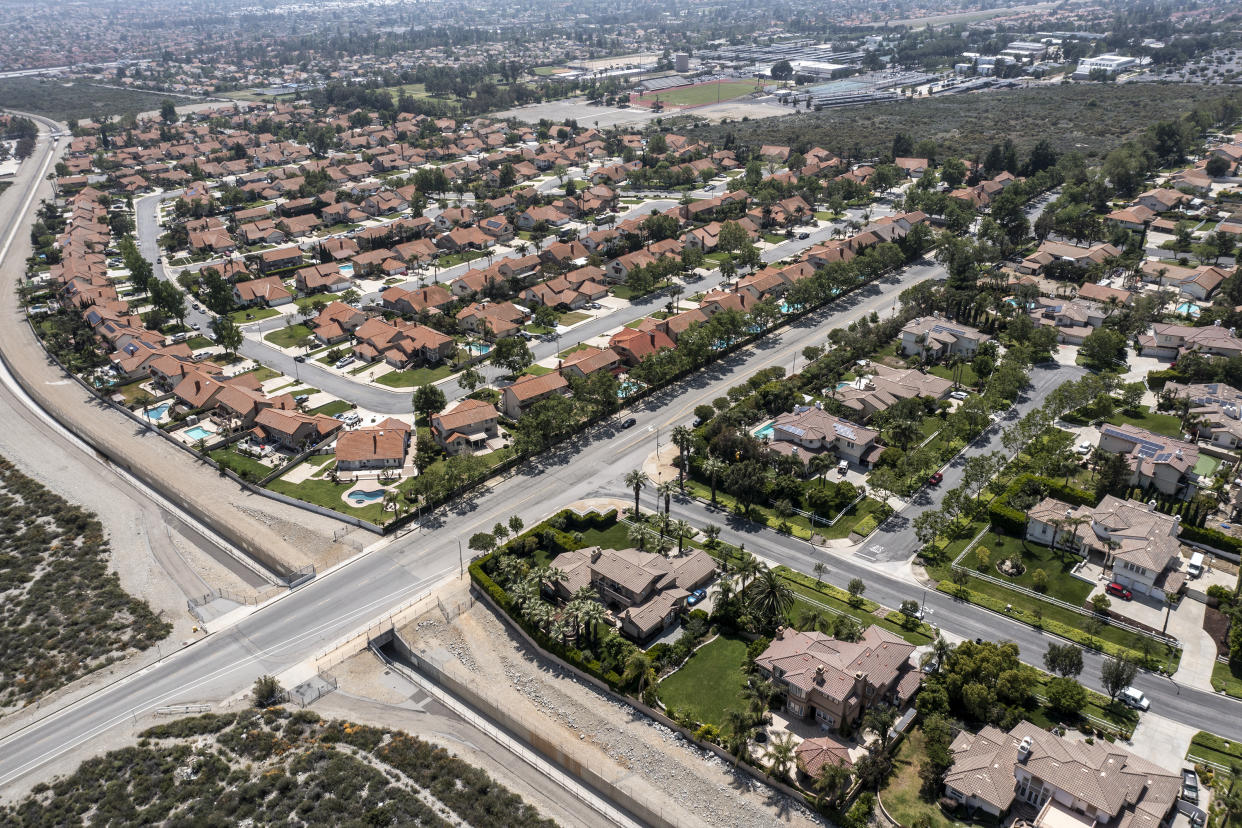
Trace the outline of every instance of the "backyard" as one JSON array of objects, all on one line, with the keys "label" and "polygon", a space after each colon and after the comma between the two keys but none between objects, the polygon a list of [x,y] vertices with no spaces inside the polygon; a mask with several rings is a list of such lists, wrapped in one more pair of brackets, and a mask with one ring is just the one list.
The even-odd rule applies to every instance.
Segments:
[{"label": "backyard", "polygon": [[933,828],[964,828],[964,823],[949,819],[935,802],[926,802],[919,796],[922,783],[919,772],[924,752],[924,735],[920,726],[911,730],[896,752],[893,763],[894,773],[880,794],[880,798],[887,813],[902,826],[921,824]]},{"label": "backyard", "polygon": [[295,484],[282,479],[278,479],[270,482],[267,486],[271,490],[377,524],[382,525],[391,517],[391,513],[385,511],[382,502],[375,502],[363,507],[356,507],[346,504],[342,497],[345,493],[355,488],[357,484],[350,482],[334,483],[330,480],[320,479],[310,479]]},{"label": "backyard", "polygon": [[697,721],[714,724],[723,728],[727,711],[731,709],[741,709],[740,695],[747,681],[743,668],[746,659],[747,643],[745,639],[721,635],[695,652],[681,668],[660,683],[657,693],[666,708],[687,712]]}]

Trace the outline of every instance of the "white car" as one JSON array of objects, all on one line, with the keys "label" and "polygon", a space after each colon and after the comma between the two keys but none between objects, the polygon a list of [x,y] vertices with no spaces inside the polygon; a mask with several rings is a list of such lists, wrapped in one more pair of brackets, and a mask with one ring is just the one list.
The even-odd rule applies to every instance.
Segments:
[{"label": "white car", "polygon": [[961,391],[955,391],[949,394],[949,396],[951,399],[959,401],[964,401],[968,396],[967,392]]},{"label": "white car", "polygon": [[1123,689],[1119,695],[1118,699],[1128,706],[1137,710],[1144,711],[1150,709],[1150,702],[1141,691],[1131,686]]},{"label": "white car", "polygon": [[1086,455],[1090,453],[1094,446],[1089,442],[1084,441],[1077,446],[1075,450],[1079,455]]}]

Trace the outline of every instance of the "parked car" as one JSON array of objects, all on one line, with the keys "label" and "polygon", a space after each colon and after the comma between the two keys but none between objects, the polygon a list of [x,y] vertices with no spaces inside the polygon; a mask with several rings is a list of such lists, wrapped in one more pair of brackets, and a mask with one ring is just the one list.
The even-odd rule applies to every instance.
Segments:
[{"label": "parked car", "polygon": [[1180,797],[1184,800],[1198,805],[1199,799],[1199,784],[1196,772],[1192,769],[1186,768],[1182,770],[1182,787]]},{"label": "parked car", "polygon": [[305,355],[298,355],[294,357],[294,361],[298,363],[305,363],[306,359]]},{"label": "parked car", "polygon": [[1111,595],[1122,598],[1124,600],[1132,600],[1132,592],[1121,584],[1115,581],[1110,583],[1105,587],[1105,592]]},{"label": "parked car", "polygon": [[1121,702],[1136,710],[1145,711],[1150,708],[1150,702],[1140,690],[1131,686],[1122,690],[1118,697]]},{"label": "parked car", "polygon": [[699,588],[690,593],[690,594],[687,598],[687,606],[692,606],[700,602],[706,598],[706,589]]},{"label": "parked car", "polygon": [[809,233],[804,231],[797,234],[797,238],[800,240],[805,240],[809,238]]},{"label": "parked car", "polygon": [[294,398],[295,403],[305,403],[309,399],[309,395],[305,394],[297,395]]},{"label": "parked car", "polygon": [[1077,446],[1075,450],[1078,454],[1085,455],[1089,454],[1093,450],[1093,445],[1088,441],[1084,441]]},{"label": "parked car", "polygon": [[963,391],[954,391],[949,394],[949,397],[954,400],[960,401],[964,401],[968,396],[967,392]]},{"label": "parked car", "polygon": [[704,192],[705,191],[711,191],[715,189],[717,185],[713,184],[708,184],[703,187]]},{"label": "parked car", "polygon": [[338,360],[335,364],[335,368],[342,369],[352,364],[356,361],[354,356],[348,356]]},{"label": "parked car", "polygon": [[201,327],[199,323],[191,323],[191,328],[196,331],[200,331]]},{"label": "parked car", "polygon": [[928,480],[928,484],[933,486],[938,485],[942,482],[943,478],[943,474],[939,471],[934,473],[930,476]]},{"label": "parked car", "polygon": [[637,420],[633,417],[629,417],[621,422],[620,427],[622,429],[629,429],[637,424]]}]

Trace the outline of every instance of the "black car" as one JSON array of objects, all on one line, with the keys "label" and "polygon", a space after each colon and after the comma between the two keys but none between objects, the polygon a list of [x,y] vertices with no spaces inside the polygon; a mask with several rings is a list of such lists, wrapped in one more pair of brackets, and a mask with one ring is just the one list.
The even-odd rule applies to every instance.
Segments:
[{"label": "black car", "polygon": [[305,363],[306,357],[302,355],[298,355],[294,357],[294,361],[298,363]]},{"label": "black car", "polygon": [[632,427],[636,425],[638,421],[633,416],[622,421],[620,425],[620,429],[627,429]]}]

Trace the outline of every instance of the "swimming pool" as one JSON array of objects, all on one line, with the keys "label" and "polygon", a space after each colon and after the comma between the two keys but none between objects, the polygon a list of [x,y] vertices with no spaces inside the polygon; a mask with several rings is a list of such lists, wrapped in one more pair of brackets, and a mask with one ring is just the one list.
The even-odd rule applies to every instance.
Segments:
[{"label": "swimming pool", "polygon": [[354,266],[350,263],[349,263],[339,265],[339,269],[342,275],[352,278],[354,274]]},{"label": "swimming pool", "polygon": [[157,406],[151,407],[146,410],[145,415],[150,422],[157,422],[164,418],[164,417],[171,406],[171,402],[166,402]]},{"label": "swimming pool", "polygon": [[1184,302],[1177,306],[1176,310],[1178,313],[1193,316],[1198,316],[1200,313],[1200,308],[1196,303]]},{"label": "swimming pool", "polygon": [[771,438],[774,431],[773,424],[769,423],[754,432],[754,436],[760,439]]},{"label": "swimming pool", "polygon": [[480,356],[488,354],[492,347],[490,343],[468,343],[465,348],[470,352]]},{"label": "swimming pool", "polygon": [[382,500],[386,492],[385,488],[375,490],[353,490],[346,495],[347,499],[356,505],[365,505]]},{"label": "swimming pool", "polygon": [[202,439],[206,439],[212,436],[214,433],[199,425],[195,425],[185,430],[185,435],[196,441]]}]

